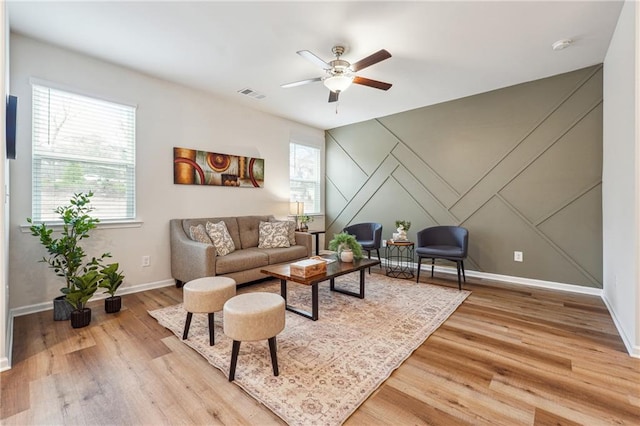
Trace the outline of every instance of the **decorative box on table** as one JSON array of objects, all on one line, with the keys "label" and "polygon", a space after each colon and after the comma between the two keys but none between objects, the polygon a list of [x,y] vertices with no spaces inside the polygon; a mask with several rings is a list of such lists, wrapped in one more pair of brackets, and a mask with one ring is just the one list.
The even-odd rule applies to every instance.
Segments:
[{"label": "decorative box on table", "polygon": [[297,276],[304,277],[304,278],[325,273],[327,268],[327,262],[323,260],[311,259],[306,259],[290,264],[290,273]]}]

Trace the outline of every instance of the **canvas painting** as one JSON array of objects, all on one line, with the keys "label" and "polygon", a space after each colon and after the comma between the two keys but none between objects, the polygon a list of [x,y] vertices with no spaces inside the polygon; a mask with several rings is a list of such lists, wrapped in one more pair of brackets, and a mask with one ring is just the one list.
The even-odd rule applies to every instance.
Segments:
[{"label": "canvas painting", "polygon": [[207,185],[237,187],[264,187],[264,159],[202,151],[191,149],[174,147],[174,184]]}]

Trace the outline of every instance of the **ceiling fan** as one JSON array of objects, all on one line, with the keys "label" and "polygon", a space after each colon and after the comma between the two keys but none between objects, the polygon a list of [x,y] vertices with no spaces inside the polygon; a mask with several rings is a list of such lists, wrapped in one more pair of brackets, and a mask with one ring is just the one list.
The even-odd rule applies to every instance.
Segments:
[{"label": "ceiling fan", "polygon": [[340,58],[346,50],[343,46],[333,46],[332,51],[337,58],[329,62],[326,62],[308,50],[301,50],[296,53],[325,70],[327,76],[308,79],[281,85],[282,88],[289,88],[321,81],[330,91],[328,102],[337,102],[340,93],[346,90],[353,83],[371,87],[385,91],[392,87],[392,84],[366,78],[355,75],[355,73],[361,70],[391,57],[390,53],[383,49],[352,64]]}]

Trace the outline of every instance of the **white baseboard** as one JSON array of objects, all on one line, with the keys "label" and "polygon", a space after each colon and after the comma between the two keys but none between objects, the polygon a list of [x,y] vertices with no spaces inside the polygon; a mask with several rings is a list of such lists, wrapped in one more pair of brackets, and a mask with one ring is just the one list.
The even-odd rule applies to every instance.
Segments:
[{"label": "white baseboard", "polygon": [[10,369],[11,367],[9,361],[10,360],[6,357],[2,357],[1,359],[0,357],[0,372],[2,372]]},{"label": "white baseboard", "polygon": [[[541,280],[514,276],[503,275],[469,270],[465,270],[465,275],[477,278],[510,283],[519,284],[536,287],[583,294],[602,296],[602,289],[595,288]],[[436,266],[434,271],[450,274],[457,275],[457,270],[446,266]],[[421,270],[421,274],[425,272],[430,273],[431,265],[422,264]],[[417,267],[416,263],[413,267]]]},{"label": "white baseboard", "polygon": [[[146,283],[127,287],[121,287],[118,291],[117,295],[123,295],[141,292],[143,291],[175,285],[175,280],[170,279],[150,283]],[[10,318],[53,309],[53,301],[50,301],[37,304],[11,309],[9,313]],[[107,293],[102,293],[91,298],[90,301],[102,300],[109,297]]]},{"label": "white baseboard", "polygon": [[637,358],[640,358],[640,346],[634,345],[629,337],[625,332],[610,303],[605,294],[603,294],[602,299],[606,306],[612,318],[620,336],[630,356]]}]

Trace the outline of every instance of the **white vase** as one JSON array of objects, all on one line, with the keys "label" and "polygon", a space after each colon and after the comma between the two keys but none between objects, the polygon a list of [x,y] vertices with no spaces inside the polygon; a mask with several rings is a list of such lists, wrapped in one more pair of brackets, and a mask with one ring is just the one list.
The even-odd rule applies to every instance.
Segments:
[{"label": "white vase", "polygon": [[353,251],[351,250],[342,250],[340,254],[340,258],[342,262],[353,262],[354,258]]}]

